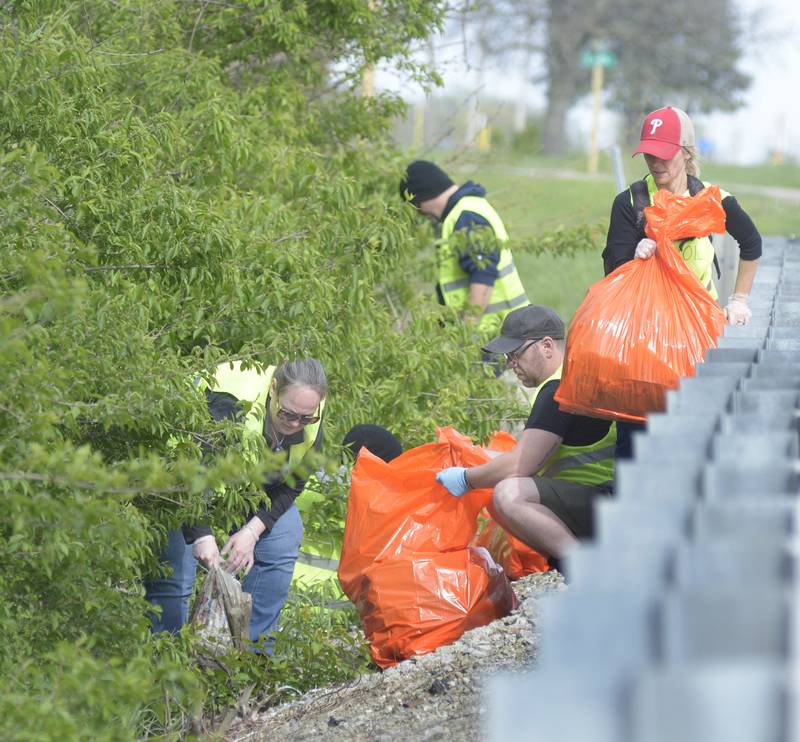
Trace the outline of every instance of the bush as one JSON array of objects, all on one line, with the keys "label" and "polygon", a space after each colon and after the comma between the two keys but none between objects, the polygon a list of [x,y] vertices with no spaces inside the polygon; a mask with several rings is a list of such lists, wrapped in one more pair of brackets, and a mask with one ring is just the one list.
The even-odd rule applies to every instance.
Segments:
[{"label": "bush", "polygon": [[[0,27],[0,241],[0,556],[8,567],[0,576],[0,671],[4,680],[3,739],[133,739],[150,735],[180,736],[203,707],[216,712],[248,686],[265,692],[276,677],[301,689],[362,667],[351,623],[321,626],[308,636],[292,629],[292,616],[319,615],[301,600],[288,613],[285,648],[271,665],[243,654],[202,670],[195,665],[191,632],[176,640],[149,638],[141,578],[153,570],[164,529],[204,517],[223,530],[241,511],[264,467],[246,465],[234,446],[205,465],[200,462],[200,441],[231,438],[230,426],[213,424],[186,379],[228,357],[274,362],[297,353],[320,357],[330,377],[329,440],[337,440],[353,423],[371,421],[390,426],[408,446],[431,439],[436,423],[447,422],[477,436],[488,433],[514,404],[476,364],[475,338],[431,299],[431,274],[420,275],[420,232],[395,192],[402,165],[384,134],[402,103],[390,96],[361,98],[356,93],[364,65],[402,56],[409,42],[442,21],[441,3],[383,1],[377,14],[366,0],[296,4],[207,4],[189,13],[185,3],[160,0],[73,3],[41,0],[12,4]],[[208,501],[205,494],[224,482],[226,495]],[[320,642],[328,634],[339,636],[339,644]]]}]

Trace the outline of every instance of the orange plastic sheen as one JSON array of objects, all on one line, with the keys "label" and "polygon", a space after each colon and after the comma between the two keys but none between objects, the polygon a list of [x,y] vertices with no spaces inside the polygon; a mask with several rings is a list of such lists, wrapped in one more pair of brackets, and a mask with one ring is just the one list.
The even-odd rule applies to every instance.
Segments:
[{"label": "orange plastic sheen", "polygon": [[[530,574],[548,571],[550,567],[547,558],[529,547],[503,529],[494,519],[491,502],[480,516],[484,526],[473,538],[469,545],[485,547],[495,562],[502,566],[509,579],[513,581]],[[504,452],[510,451],[518,442],[509,432],[499,431],[494,433],[487,447],[490,450]],[[442,441],[453,429],[439,429],[439,436]]]},{"label": "orange plastic sheen", "polygon": [[563,411],[610,419],[643,422],[647,413],[664,411],[666,402],[666,391],[677,387],[680,378],[694,375],[695,365],[702,360],[707,349],[715,346],[725,324],[725,314],[688,267],[671,241],[725,232],[725,215],[718,186],[710,186],[694,197],[678,197],[662,189],[654,195],[654,205],[645,209],[647,234],[657,242],[656,255],[649,259],[629,261],[592,286],[570,323],[562,379],[554,397]]},{"label": "orange plastic sheen", "polygon": [[471,546],[482,546],[489,552],[495,562],[501,566],[511,582],[530,574],[549,571],[550,567],[547,558],[529,547],[504,530],[499,524],[492,519],[488,519],[483,528],[471,541]]},{"label": "orange plastic sheen", "polygon": [[485,549],[469,546],[476,530],[478,513],[491,501],[490,489],[474,490],[457,499],[435,480],[435,473],[449,466],[475,466],[488,460],[487,452],[450,428],[438,430],[440,441],[411,449],[387,464],[363,448],[353,469],[344,538],[338,575],[343,589],[359,610],[373,661],[384,668],[415,655],[422,655],[459,638],[465,631],[508,614],[518,604],[503,569],[495,563]]}]

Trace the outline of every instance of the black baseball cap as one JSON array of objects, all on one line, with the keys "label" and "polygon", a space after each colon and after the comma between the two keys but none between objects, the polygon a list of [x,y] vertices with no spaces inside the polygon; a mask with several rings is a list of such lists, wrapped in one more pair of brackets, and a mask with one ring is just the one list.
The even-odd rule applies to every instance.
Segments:
[{"label": "black baseball cap", "polygon": [[539,340],[545,337],[550,337],[554,339],[564,339],[566,335],[564,323],[556,312],[550,308],[542,305],[529,305],[510,312],[505,318],[502,325],[500,335],[487,343],[483,348],[486,352],[498,354],[510,353],[517,349],[527,340]]}]

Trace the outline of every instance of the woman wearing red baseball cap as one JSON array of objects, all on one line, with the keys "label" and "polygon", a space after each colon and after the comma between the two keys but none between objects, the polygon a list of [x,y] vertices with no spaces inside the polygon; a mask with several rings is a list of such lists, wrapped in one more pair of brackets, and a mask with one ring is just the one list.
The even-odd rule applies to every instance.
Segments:
[{"label": "woman wearing red baseball cap", "polygon": [[[654,111],[647,115],[643,122],[639,144],[633,155],[642,153],[650,173],[616,196],[612,206],[607,242],[603,254],[605,273],[610,273],[620,265],[632,259],[648,259],[655,253],[656,243],[645,235],[644,208],[652,204],[654,194],[662,188],[680,196],[694,196],[710,184],[699,179],[700,171],[693,124],[685,112],[672,105]],[[740,258],[733,292],[724,307],[728,323],[732,325],[746,325],[753,315],[747,303],[762,252],[761,236],[751,219],[731,194],[721,189],[722,203],[726,216],[726,230],[739,244]],[[714,248],[709,237],[688,238],[674,243],[689,267],[716,300],[718,296],[713,278],[716,267]],[[629,424],[618,425],[617,458],[630,458],[630,439]]]}]

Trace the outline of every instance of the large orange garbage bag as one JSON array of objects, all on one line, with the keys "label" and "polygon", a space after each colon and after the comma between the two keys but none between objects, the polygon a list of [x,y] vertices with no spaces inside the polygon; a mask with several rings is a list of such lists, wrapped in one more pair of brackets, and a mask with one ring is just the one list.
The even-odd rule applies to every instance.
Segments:
[{"label": "large orange garbage bag", "polygon": [[645,209],[648,235],[658,243],[655,256],[646,260],[631,260],[591,287],[570,325],[562,377],[555,398],[562,410],[611,419],[643,422],[646,414],[665,410],[666,390],[677,387],[679,378],[693,375],[695,366],[702,359],[707,349],[716,345],[725,323],[724,313],[688,267],[671,241],[725,231],[725,216],[718,187],[710,186],[693,198],[676,196],[664,190],[655,193],[653,206]]},{"label": "large orange garbage bag", "polygon": [[464,631],[508,614],[517,603],[507,577],[484,549],[469,547],[479,512],[491,500],[491,490],[476,490],[456,499],[435,481],[435,472],[452,465],[474,466],[489,460],[486,452],[452,430],[441,431],[445,440],[411,449],[387,464],[363,448],[353,469],[343,545],[338,575],[343,589],[359,610],[374,662],[384,668],[411,656],[424,654],[456,640]]}]

